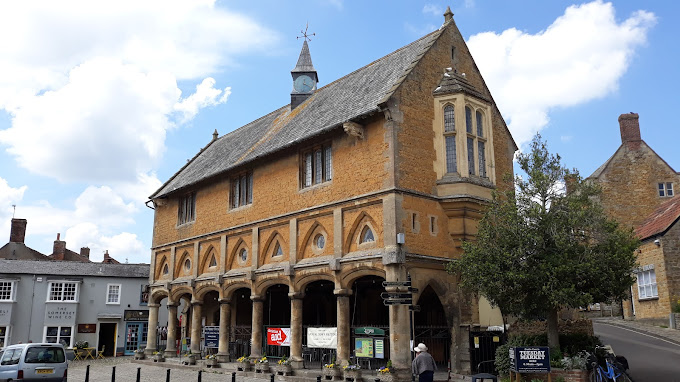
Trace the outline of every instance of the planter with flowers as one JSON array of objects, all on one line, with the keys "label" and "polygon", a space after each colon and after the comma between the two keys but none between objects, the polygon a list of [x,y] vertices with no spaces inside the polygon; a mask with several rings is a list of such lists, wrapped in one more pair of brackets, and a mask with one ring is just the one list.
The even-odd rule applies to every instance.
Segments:
[{"label": "planter with flowers", "polygon": [[205,363],[206,367],[213,368],[214,368],[219,366],[216,354],[210,354],[205,357]]},{"label": "planter with flowers", "polygon": [[153,361],[156,362],[164,362],[165,360],[165,358],[163,352],[155,351],[153,353]]},{"label": "planter with flowers", "polygon": [[333,358],[330,364],[325,364],[323,368],[322,369],[322,375],[324,380],[334,380],[340,378],[342,375],[342,371],[337,364],[335,360],[335,358]]},{"label": "planter with flowers", "polygon": [[144,350],[143,348],[138,348],[134,353],[134,359],[137,360],[141,360],[145,359],[145,355]]},{"label": "planter with flowers", "polygon": [[275,370],[277,375],[287,376],[288,375],[292,375],[292,364],[291,366],[290,361],[287,357],[283,356],[277,363]]},{"label": "planter with flowers", "polygon": [[392,373],[393,369],[391,360],[388,360],[387,365],[377,370],[378,378],[381,382],[393,382],[394,378],[393,374]]},{"label": "planter with flowers", "polygon": [[343,367],[344,375],[344,379],[345,381],[350,380],[355,382],[360,380],[361,378],[361,368],[359,365],[355,364],[350,364]]},{"label": "planter with flowers", "polygon": [[182,360],[182,364],[187,365],[196,365],[196,354],[192,354],[191,352],[185,352],[184,355],[185,358]]},{"label": "planter with flowers", "polygon": [[237,367],[238,372],[239,371],[245,372],[250,371],[251,367],[250,361],[249,357],[245,356],[243,356],[237,359],[238,364]]},{"label": "planter with flowers", "polygon": [[269,364],[269,362],[266,356],[266,354],[259,359],[255,365],[255,372],[258,373],[268,373],[270,369]]}]

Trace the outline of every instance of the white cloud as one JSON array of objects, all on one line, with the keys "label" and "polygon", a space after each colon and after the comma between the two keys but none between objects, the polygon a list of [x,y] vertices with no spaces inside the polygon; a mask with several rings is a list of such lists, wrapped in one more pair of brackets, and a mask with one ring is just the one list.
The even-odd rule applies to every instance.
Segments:
[{"label": "white cloud", "polygon": [[101,187],[96,187],[90,186],[76,199],[74,215],[76,221],[99,221],[99,223],[109,227],[115,227],[134,223],[133,216],[138,210],[133,203],[125,203],[122,198],[109,187],[105,186]]},{"label": "white cloud", "polygon": [[[277,41],[275,33],[247,17],[216,7],[213,0],[187,2],[178,0],[155,0],[145,1],[123,0],[112,3],[72,0],[57,3],[45,0],[28,2],[0,2],[0,46],[4,47],[0,60],[0,108],[11,114],[11,128],[0,131],[0,142],[22,167],[32,172],[65,182],[78,181],[101,184],[115,182],[120,188],[133,189],[138,181],[154,176],[152,172],[164,152],[166,130],[193,118],[202,108],[226,102],[230,89],[216,89],[214,80],[209,75],[235,62],[234,56],[249,51],[263,51]],[[182,98],[176,83],[180,81],[201,81],[195,93]]]},{"label": "white cloud", "polygon": [[174,109],[182,114],[182,121],[187,121],[193,119],[200,109],[211,106],[215,106],[222,103],[225,103],[231,93],[231,89],[229,86],[223,90],[214,88],[215,80],[209,77],[203,80],[200,84],[196,86],[196,92],[185,98],[174,105]]},{"label": "white cloud", "polygon": [[6,235],[9,235],[11,218],[12,218],[14,211],[13,205],[17,206],[23,198],[28,186],[23,186],[16,188],[11,187],[6,180],[0,177],[0,227],[2,227],[2,232],[6,232]]},{"label": "white cloud", "polygon": [[468,45],[480,70],[506,119],[517,143],[521,145],[531,140],[532,136],[548,124],[550,109],[558,107],[569,107],[603,97],[617,90],[619,81],[631,63],[636,48],[645,43],[647,32],[656,22],[655,14],[639,10],[622,22],[616,22],[613,4],[599,1],[571,6],[545,30],[531,35],[513,28],[499,34],[492,32],[481,33],[470,37]]},{"label": "white cloud", "polygon": [[98,226],[92,223],[86,222],[75,225],[69,228],[63,238],[66,242],[68,248],[78,252],[81,247],[86,247],[90,248],[90,261],[99,262],[103,260],[104,252],[108,251],[110,256],[122,263],[127,260],[132,263],[149,263],[150,252],[134,234],[126,232],[111,236],[104,235],[99,230]]},{"label": "white cloud", "polygon": [[465,8],[474,8],[476,4],[475,1],[476,0],[465,0],[464,3]]},{"label": "white cloud", "polygon": [[444,10],[439,7],[439,6],[431,4],[426,4],[423,8],[422,13],[426,14],[430,14],[434,16],[439,16],[443,15],[444,11]]}]

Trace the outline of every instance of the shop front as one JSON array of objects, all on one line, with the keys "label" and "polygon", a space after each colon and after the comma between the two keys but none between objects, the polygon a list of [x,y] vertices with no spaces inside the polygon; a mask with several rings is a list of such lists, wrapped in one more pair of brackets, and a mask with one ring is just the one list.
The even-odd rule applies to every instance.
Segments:
[{"label": "shop front", "polygon": [[147,310],[124,310],[125,332],[125,336],[124,355],[133,355],[136,350],[141,348],[145,348],[147,343],[149,311]]}]

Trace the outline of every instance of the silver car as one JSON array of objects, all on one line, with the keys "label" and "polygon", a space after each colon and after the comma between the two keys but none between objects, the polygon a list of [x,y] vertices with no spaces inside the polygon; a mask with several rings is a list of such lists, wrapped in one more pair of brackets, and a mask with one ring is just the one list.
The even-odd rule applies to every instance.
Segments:
[{"label": "silver car", "polygon": [[14,381],[67,382],[67,375],[68,363],[63,346],[59,344],[49,343],[30,343],[28,344],[18,344],[5,347],[0,353],[0,382]]}]

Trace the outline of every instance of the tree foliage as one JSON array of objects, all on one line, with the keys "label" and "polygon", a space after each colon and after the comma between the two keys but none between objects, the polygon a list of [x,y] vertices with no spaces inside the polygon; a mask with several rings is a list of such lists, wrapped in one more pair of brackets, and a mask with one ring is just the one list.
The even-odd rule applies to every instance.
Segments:
[{"label": "tree foliage", "polygon": [[564,307],[572,308],[583,307],[591,303],[623,299],[633,282],[632,271],[636,263],[634,251],[639,245],[631,230],[624,230],[614,221],[606,217],[597,199],[600,191],[598,186],[582,179],[576,170],[570,171],[561,165],[559,155],[550,154],[544,142],[538,134],[531,143],[531,151],[518,156],[519,167],[526,173],[526,179],[516,176],[514,190],[494,193],[491,203],[479,225],[476,240],[463,243],[464,252],[461,258],[449,264],[449,272],[460,272],[463,288],[482,294],[504,313],[529,318],[548,318],[548,341],[550,346],[559,346],[557,331],[557,312]]}]

